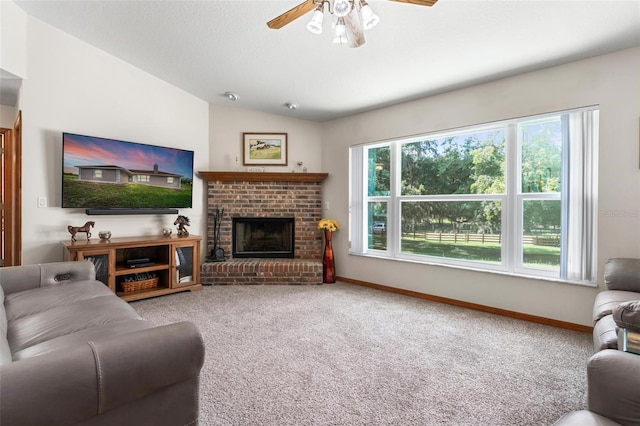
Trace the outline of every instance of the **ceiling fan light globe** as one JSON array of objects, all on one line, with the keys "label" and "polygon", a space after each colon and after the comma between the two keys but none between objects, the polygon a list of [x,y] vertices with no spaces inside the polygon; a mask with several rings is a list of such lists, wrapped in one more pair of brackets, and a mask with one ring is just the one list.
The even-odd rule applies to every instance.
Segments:
[{"label": "ceiling fan light globe", "polygon": [[313,14],[311,19],[307,25],[307,30],[314,34],[322,34],[323,13],[321,10],[315,10]]},{"label": "ceiling fan light globe", "polygon": [[335,29],[335,33],[333,41],[333,43],[338,44],[345,44],[348,42],[347,35],[347,31],[345,23],[343,18],[339,18],[338,22]]},{"label": "ceiling fan light globe", "polygon": [[360,11],[364,30],[369,30],[376,26],[380,20],[380,19],[373,11],[369,5],[364,5]]},{"label": "ceiling fan light globe", "polygon": [[336,16],[340,17],[344,17],[350,13],[352,8],[351,3],[349,0],[334,0],[333,5],[333,12]]}]

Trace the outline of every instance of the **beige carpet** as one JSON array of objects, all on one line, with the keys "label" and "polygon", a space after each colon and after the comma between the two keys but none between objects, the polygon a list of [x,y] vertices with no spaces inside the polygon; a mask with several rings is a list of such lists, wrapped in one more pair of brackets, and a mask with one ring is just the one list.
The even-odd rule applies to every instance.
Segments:
[{"label": "beige carpet", "polygon": [[206,358],[201,381],[201,425],[549,425],[568,411],[583,408],[586,403],[585,365],[592,352],[591,335],[516,320],[343,283],[319,286],[226,286],[206,287],[201,292],[177,294],[131,303],[144,318],[159,325],[188,319],[199,326],[206,344]]}]

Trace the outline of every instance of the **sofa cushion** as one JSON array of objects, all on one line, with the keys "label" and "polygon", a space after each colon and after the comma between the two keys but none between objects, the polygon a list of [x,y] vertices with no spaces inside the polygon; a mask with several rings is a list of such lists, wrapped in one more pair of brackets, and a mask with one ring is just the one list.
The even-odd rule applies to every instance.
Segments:
[{"label": "sofa cushion", "polygon": [[9,323],[22,317],[31,315],[61,306],[73,304],[79,301],[105,296],[114,296],[113,292],[105,285],[97,281],[78,281],[64,284],[65,285],[41,287],[19,292],[9,294],[6,296],[5,305],[7,313],[7,319]]},{"label": "sofa cushion", "polygon": [[155,327],[151,322],[140,320],[124,319],[122,320],[88,328],[74,333],[61,336],[39,343],[13,353],[13,360],[17,361],[49,353],[58,350],[64,350],[74,345],[87,343],[93,340],[97,337],[104,338],[123,335],[132,332]]},{"label": "sofa cushion", "polygon": [[637,300],[640,298],[639,293],[629,291],[610,290],[606,291],[603,291],[597,294],[593,308],[593,315],[594,323],[604,316],[612,314],[614,309],[621,303]]},{"label": "sofa cushion", "polygon": [[617,334],[617,330],[616,325],[613,319],[613,315],[610,314],[600,319],[595,325],[593,331],[593,335],[594,351],[600,351],[604,349],[618,349]]},{"label": "sofa cushion", "polygon": [[613,311],[613,317],[614,321],[618,327],[640,332],[640,300],[626,302],[620,303]]},{"label": "sofa cushion", "polygon": [[[39,289],[37,293],[31,290],[22,293],[32,293],[32,301],[19,299],[17,292],[16,297],[11,301],[20,303],[6,305],[9,319],[7,337],[12,352],[16,353],[59,337],[69,335],[92,328],[120,322],[124,320],[141,320],[141,318],[130,305],[123,301],[99,282],[94,283],[86,282],[87,288],[91,287],[108,290],[103,296],[91,297],[85,294],[84,297],[75,297],[83,294],[76,288],[69,287],[71,283],[58,287],[51,287]],[[27,316],[17,312],[16,307],[21,303],[30,308],[31,312]],[[70,300],[60,296],[68,292],[64,289],[69,289]],[[58,306],[47,299],[47,296],[59,301]],[[11,319],[13,314],[15,318]]]},{"label": "sofa cushion", "polygon": [[604,268],[604,282],[609,290],[618,290],[636,292],[640,292],[640,259],[636,258],[613,258],[606,261]]}]

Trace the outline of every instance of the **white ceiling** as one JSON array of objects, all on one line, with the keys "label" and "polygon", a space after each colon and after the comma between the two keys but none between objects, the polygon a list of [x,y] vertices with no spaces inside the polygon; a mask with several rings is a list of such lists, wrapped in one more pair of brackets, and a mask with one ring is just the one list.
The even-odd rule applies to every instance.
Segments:
[{"label": "white ceiling", "polygon": [[[77,1],[15,1],[24,11],[212,104],[235,106],[316,121],[323,121],[511,75],[640,45],[640,1],[519,1],[515,0],[483,1],[440,0],[433,8],[382,0],[368,2],[380,17],[379,25],[367,32],[365,46],[355,49],[333,44],[332,24],[325,18],[323,35],[313,35],[305,29],[311,13],[278,30],[269,29],[265,23],[303,0],[151,1]],[[223,96],[226,91],[235,91],[240,99],[233,104]],[[283,105],[288,101],[301,106],[292,112]]]}]

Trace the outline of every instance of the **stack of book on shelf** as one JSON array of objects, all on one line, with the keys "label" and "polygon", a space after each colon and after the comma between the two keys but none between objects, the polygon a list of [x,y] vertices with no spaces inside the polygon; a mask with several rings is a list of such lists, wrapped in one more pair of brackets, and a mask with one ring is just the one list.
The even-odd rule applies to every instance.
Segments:
[{"label": "stack of book on shelf", "polygon": [[640,331],[631,330],[625,329],[621,329],[619,336],[619,348],[624,351],[631,352],[636,354],[640,354]]}]

